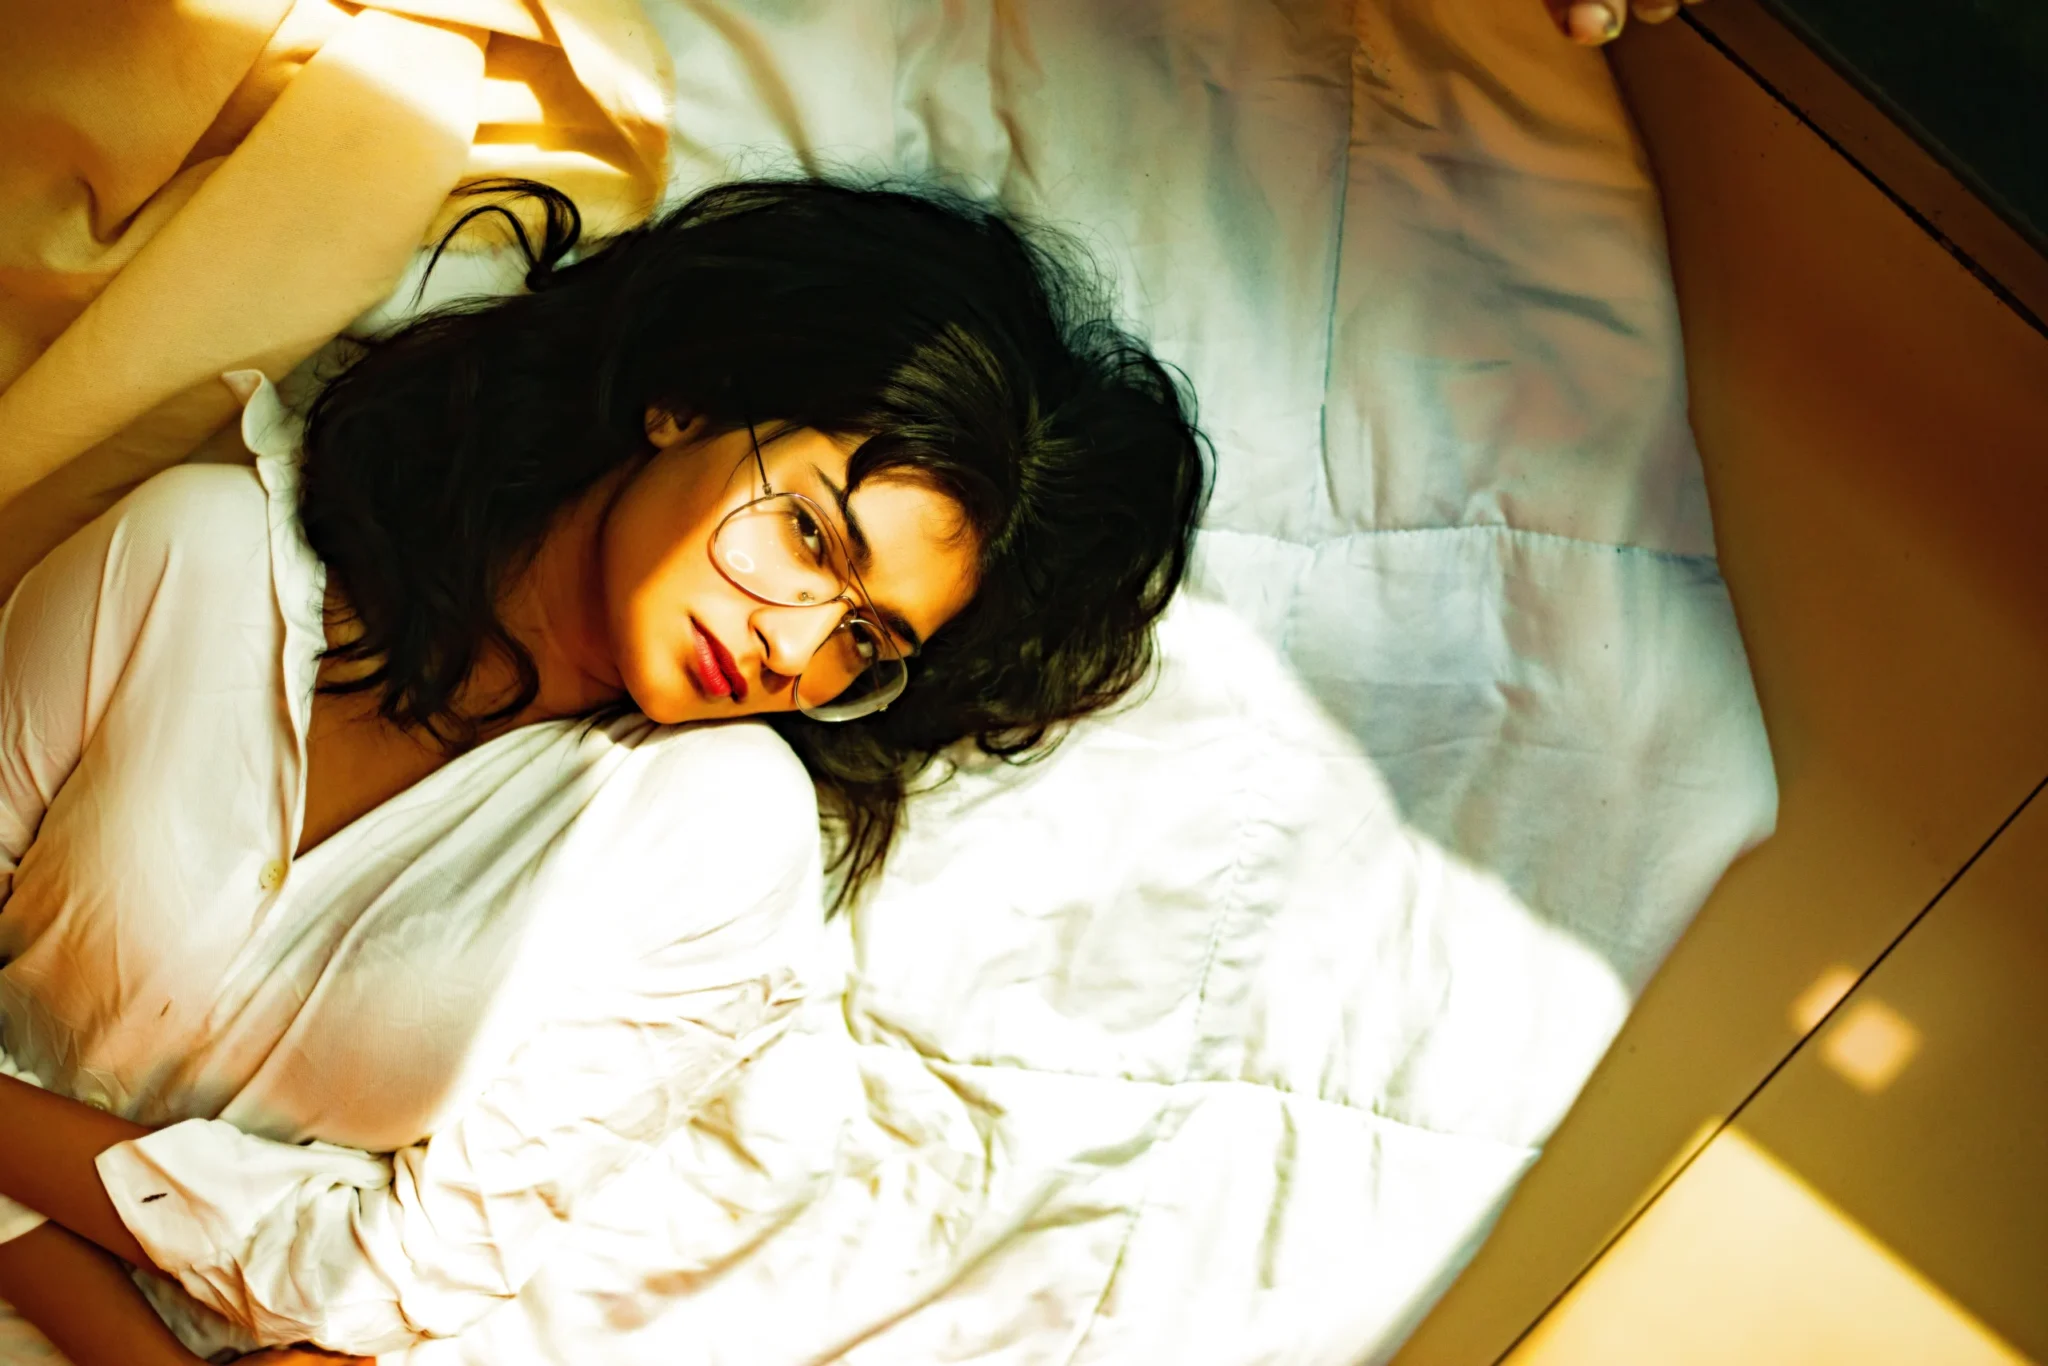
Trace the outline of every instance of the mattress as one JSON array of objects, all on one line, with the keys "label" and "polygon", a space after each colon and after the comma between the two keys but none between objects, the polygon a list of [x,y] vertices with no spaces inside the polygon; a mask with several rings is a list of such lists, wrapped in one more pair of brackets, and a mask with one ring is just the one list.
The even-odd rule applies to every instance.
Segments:
[{"label": "mattress", "polygon": [[1042,0],[1028,7],[914,0],[648,0],[675,63],[675,195],[733,174],[812,171],[943,180],[1073,233],[1113,279],[1130,323],[1191,379],[1218,468],[1193,580],[1164,623],[1161,671],[1141,698],[1075,729],[1050,759],[1020,768],[971,762],[919,800],[883,883],[834,930],[845,986],[651,1162],[610,1189],[590,1227],[520,1298],[460,1339],[419,1346],[408,1362],[1382,1362],[1466,1263],[1722,870],[1772,829],[1776,787],[1687,421],[1681,342],[1654,187],[1601,58],[1560,41],[1536,0],[1370,0],[1226,5],[1215,0]]}]

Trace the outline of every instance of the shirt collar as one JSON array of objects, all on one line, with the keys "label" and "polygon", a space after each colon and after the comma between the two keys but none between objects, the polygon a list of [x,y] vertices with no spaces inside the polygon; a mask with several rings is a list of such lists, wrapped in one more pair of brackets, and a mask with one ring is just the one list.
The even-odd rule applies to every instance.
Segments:
[{"label": "shirt collar", "polygon": [[325,569],[305,540],[298,514],[299,471],[304,421],[286,405],[273,383],[259,371],[238,371],[222,376],[238,392],[248,392],[241,421],[242,442],[256,458],[256,472],[267,494],[272,583],[286,631],[284,666],[287,699],[295,729],[302,742],[310,724],[310,707],[320,653],[325,649]]}]

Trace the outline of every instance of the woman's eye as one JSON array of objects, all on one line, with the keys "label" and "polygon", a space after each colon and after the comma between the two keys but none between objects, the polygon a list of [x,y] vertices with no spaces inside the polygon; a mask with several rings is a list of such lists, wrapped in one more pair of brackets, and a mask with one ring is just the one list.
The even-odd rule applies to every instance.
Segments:
[{"label": "woman's eye", "polygon": [[850,666],[856,669],[863,669],[876,660],[879,652],[873,625],[866,617],[857,613],[849,613],[841,631]]},{"label": "woman's eye", "polygon": [[805,549],[813,558],[815,562],[822,565],[826,557],[826,543],[821,529],[813,518],[800,508],[795,515],[797,529]]}]

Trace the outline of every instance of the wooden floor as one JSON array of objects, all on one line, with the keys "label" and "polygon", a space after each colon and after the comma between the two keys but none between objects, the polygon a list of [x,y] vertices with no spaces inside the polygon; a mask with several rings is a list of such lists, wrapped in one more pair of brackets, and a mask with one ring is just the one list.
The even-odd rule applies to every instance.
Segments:
[{"label": "wooden floor", "polygon": [[1886,1363],[2048,1362],[2048,791],[2048,343],[2030,306],[2048,273],[1977,207],[1943,198],[1946,177],[1899,142],[1838,121],[1855,97],[1819,76],[1786,84],[1761,13],[1743,0],[1714,0],[1686,20],[1626,35],[1613,58],[1664,193],[1688,353],[1694,424],[1706,464],[1722,556],[1770,729],[1783,795],[1780,834],[1726,876],[1472,1266],[1397,1358],[1401,1366]]}]

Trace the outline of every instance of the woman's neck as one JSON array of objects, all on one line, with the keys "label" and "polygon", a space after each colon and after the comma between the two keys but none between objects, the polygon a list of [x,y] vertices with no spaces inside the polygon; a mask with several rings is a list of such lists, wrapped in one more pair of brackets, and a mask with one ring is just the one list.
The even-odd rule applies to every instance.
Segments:
[{"label": "woman's neck", "polygon": [[631,470],[624,467],[606,476],[557,517],[525,569],[514,579],[500,606],[501,619],[516,640],[529,652],[539,673],[540,693],[515,723],[581,714],[618,699],[624,691],[612,659],[604,585],[602,547],[605,518]]}]

